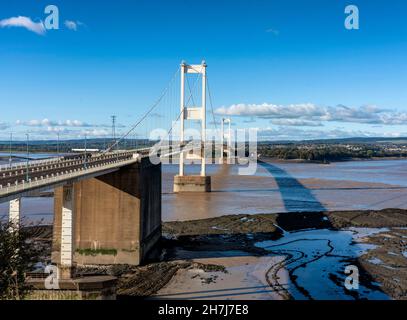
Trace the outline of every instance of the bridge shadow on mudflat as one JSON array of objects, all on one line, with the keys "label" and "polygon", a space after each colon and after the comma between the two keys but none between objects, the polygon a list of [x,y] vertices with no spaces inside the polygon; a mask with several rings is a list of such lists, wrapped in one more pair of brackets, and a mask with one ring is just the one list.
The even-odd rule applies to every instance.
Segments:
[{"label": "bridge shadow on mudflat", "polygon": [[[176,240],[164,240],[167,254],[166,259],[171,260],[186,259],[190,260],[212,258],[224,258],[250,256],[270,256],[271,252],[255,246],[256,243],[266,240],[276,240],[285,236],[285,232],[294,232],[309,229],[329,229],[333,231],[340,231],[331,222],[325,206],[314,196],[312,191],[307,188],[291,174],[276,165],[260,161],[260,165],[272,175],[276,182],[282,198],[286,212],[272,215],[241,215],[208,219],[190,223],[190,225],[204,223],[205,228],[183,228],[183,234],[178,236]],[[206,290],[189,292],[179,292],[172,295],[164,295],[164,299],[188,296],[193,299],[200,298],[227,298],[236,295],[232,291],[244,289],[237,284],[235,288],[226,288],[221,291]],[[345,264],[355,265],[359,268],[360,281],[365,287],[382,293],[382,289],[371,285],[374,281],[373,277],[363,268],[355,252],[354,257],[340,257]],[[292,270],[287,269],[292,285],[305,297],[313,299],[306,287],[299,286],[294,271],[299,268],[305,268],[307,264],[317,260],[310,258],[301,265]],[[339,287],[343,286],[345,275],[343,270],[329,270],[331,280]],[[252,219],[252,216],[260,227],[245,231],[241,226]],[[356,299],[360,297],[358,291],[347,291],[346,294]],[[271,289],[259,286],[257,290],[265,293]],[[304,250],[308,245],[309,241],[303,241]],[[222,224],[222,218],[229,221]],[[277,227],[271,232],[271,225]],[[215,227],[218,234],[212,234]],[[255,293],[250,290],[245,294]],[[326,256],[332,256],[329,252]],[[217,260],[212,260],[214,264]]]},{"label": "bridge shadow on mudflat", "polygon": [[286,211],[291,212],[305,211],[322,212],[327,210],[322,203],[316,198],[311,190],[307,188],[298,180],[288,172],[275,165],[259,160],[258,163],[260,165],[273,176],[276,182],[284,204]]},{"label": "bridge shadow on mudflat", "polygon": [[[276,219],[276,224],[284,230],[289,232],[310,229],[328,229],[334,231],[340,231],[340,229],[333,225],[329,216],[327,208],[319,201],[310,189],[303,185],[300,181],[285,170],[280,167],[270,163],[259,160],[258,163],[273,176],[278,186],[285,208],[287,212],[279,213]],[[356,252],[358,249],[356,244],[354,247],[355,253],[354,258],[350,258],[341,257],[350,265],[356,265],[359,271],[360,281],[366,288],[370,288],[382,293],[384,292],[378,287],[370,284],[374,283],[374,279],[368,271],[363,268]],[[297,267],[288,271],[292,282],[301,293],[305,296],[311,298],[311,297],[305,288],[298,286],[293,270],[299,268]],[[331,275],[331,281],[339,283],[344,281],[332,273]],[[359,292],[347,290],[347,294],[355,298],[359,298]],[[326,256],[335,256],[332,252]]]}]

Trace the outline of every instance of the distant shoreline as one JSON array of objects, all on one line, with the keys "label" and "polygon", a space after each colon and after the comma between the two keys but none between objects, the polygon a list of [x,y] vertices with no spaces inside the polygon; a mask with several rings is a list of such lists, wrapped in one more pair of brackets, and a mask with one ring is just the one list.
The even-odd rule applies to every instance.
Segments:
[{"label": "distant shoreline", "polygon": [[321,164],[326,164],[343,162],[360,161],[373,161],[394,160],[407,160],[407,157],[383,157],[361,158],[352,158],[336,160],[326,161],[315,160],[295,159],[286,159],[267,157],[260,157],[259,160],[267,161],[271,161],[279,163],[300,163]]}]

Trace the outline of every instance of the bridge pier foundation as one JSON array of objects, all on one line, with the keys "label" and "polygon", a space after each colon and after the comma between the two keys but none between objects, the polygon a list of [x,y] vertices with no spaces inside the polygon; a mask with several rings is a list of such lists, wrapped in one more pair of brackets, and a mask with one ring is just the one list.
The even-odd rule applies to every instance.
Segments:
[{"label": "bridge pier foundation", "polygon": [[[150,162],[148,158],[141,158],[139,162],[119,168],[118,170],[104,175],[73,183],[73,223],[72,227],[73,243],[73,264],[78,265],[123,264],[140,265],[152,248],[161,237],[161,164],[155,165]],[[55,191],[54,210],[53,261],[59,261],[63,254],[61,241],[63,241],[65,204],[63,204],[63,189],[58,187]]]},{"label": "bridge pier foundation", "polygon": [[176,175],[174,178],[174,187],[173,189],[175,193],[184,192],[211,192],[211,176],[206,176],[192,175],[184,176]]},{"label": "bridge pier foundation", "polygon": [[73,274],[73,269],[74,237],[74,212],[75,206],[74,188],[72,184],[70,184],[62,187],[61,229],[61,238],[60,255],[59,278],[62,279],[68,279],[72,278]]},{"label": "bridge pier foundation", "polygon": [[21,211],[21,199],[19,198],[12,200],[9,203],[9,222],[13,224],[14,226],[18,228],[20,223],[21,214],[20,209]]}]

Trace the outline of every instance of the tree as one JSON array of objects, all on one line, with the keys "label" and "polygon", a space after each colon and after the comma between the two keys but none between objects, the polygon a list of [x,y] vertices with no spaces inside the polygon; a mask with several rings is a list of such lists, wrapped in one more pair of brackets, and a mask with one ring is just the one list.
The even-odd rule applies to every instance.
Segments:
[{"label": "tree", "polygon": [[0,299],[15,299],[19,300],[24,298],[30,289],[25,280],[25,275],[27,271],[31,271],[36,263],[38,263],[41,251],[40,247],[36,246],[31,236],[30,229],[28,228],[24,228],[18,229],[13,223],[0,221]]}]

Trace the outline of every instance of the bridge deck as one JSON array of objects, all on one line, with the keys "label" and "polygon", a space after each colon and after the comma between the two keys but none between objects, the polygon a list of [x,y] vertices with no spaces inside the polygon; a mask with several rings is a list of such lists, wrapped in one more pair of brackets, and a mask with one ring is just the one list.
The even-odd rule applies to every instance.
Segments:
[{"label": "bridge deck", "polygon": [[[71,181],[76,181],[106,174],[127,165],[138,162],[141,158],[149,156],[151,148],[143,148],[143,149],[119,151],[105,153],[71,156],[52,159],[42,160],[21,164],[17,164],[10,167],[4,166],[0,168],[0,203],[12,200],[29,194],[34,191],[39,191],[48,189],[65,184]],[[186,151],[189,148],[179,145],[161,147],[159,154],[164,154],[169,152],[169,148]]]}]

